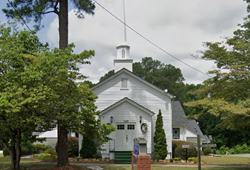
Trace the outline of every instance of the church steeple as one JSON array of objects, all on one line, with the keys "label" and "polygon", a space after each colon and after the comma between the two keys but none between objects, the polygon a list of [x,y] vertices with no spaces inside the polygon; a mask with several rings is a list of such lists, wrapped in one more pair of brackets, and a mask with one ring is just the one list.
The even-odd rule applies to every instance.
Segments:
[{"label": "church steeple", "polygon": [[114,62],[115,72],[119,71],[120,69],[125,68],[131,71],[132,73],[132,69],[133,59],[130,59],[130,47],[127,42],[126,25],[125,9],[125,5],[124,0],[121,1],[123,1],[122,6],[123,4],[123,12],[124,34],[124,38],[123,42],[120,43],[116,48],[117,52],[117,56],[115,60],[114,58]]}]

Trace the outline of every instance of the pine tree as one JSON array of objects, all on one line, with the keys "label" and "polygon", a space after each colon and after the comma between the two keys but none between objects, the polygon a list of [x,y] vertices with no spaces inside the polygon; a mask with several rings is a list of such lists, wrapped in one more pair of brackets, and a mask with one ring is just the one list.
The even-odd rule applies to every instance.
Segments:
[{"label": "pine tree", "polygon": [[154,158],[158,160],[159,159],[165,159],[168,153],[167,148],[166,136],[165,132],[163,128],[163,122],[161,110],[159,110],[159,112],[157,116],[155,131],[154,140]]}]

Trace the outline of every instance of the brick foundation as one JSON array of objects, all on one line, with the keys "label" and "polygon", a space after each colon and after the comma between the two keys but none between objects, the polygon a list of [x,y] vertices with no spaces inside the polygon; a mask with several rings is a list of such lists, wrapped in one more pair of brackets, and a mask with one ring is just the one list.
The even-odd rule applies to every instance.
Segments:
[{"label": "brick foundation", "polygon": [[151,157],[148,155],[138,155],[137,158],[137,170],[151,170]]}]

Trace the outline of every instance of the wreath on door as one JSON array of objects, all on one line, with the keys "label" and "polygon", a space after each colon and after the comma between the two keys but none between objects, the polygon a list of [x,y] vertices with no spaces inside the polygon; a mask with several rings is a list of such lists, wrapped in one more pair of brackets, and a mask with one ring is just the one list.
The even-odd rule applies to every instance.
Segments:
[{"label": "wreath on door", "polygon": [[144,134],[145,132],[146,134],[147,130],[148,127],[146,123],[142,123],[141,126],[141,130]]}]

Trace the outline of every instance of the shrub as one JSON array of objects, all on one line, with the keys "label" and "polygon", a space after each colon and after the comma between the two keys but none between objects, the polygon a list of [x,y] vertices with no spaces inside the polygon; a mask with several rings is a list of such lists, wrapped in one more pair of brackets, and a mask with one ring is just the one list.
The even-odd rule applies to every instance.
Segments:
[{"label": "shrub", "polygon": [[3,150],[3,154],[5,158],[8,154],[9,156],[9,153],[5,147]]},{"label": "shrub", "polygon": [[159,155],[160,159],[165,159],[168,153],[167,148],[166,136],[165,132],[163,128],[163,119],[162,114],[160,109],[159,112],[157,116],[155,129],[154,140],[154,144],[155,144],[154,146],[155,150],[154,148],[154,153],[155,155]]},{"label": "shrub", "polygon": [[206,147],[203,151],[204,155],[208,155],[212,153],[212,150],[209,146],[207,149]]},{"label": "shrub", "polygon": [[192,162],[197,163],[198,161],[197,162],[197,157],[190,157],[189,159],[188,157],[188,162]]},{"label": "shrub", "polygon": [[[181,145],[191,145],[192,143],[184,141],[173,141],[172,147],[173,153],[173,157],[176,158],[174,157],[182,158],[180,159],[186,160],[186,149],[181,147],[183,146]],[[187,148],[187,158],[192,157],[197,157],[197,152],[196,148]]]},{"label": "shrub", "polygon": [[83,158],[94,158],[94,156],[97,152],[97,148],[96,147],[95,142],[87,137],[83,137],[82,143],[82,147],[80,151],[80,156]]},{"label": "shrub", "polygon": [[33,154],[44,153],[46,149],[47,150],[49,148],[51,148],[51,146],[48,146],[43,144],[37,143],[39,144],[33,144],[33,148],[32,152]]},{"label": "shrub", "polygon": [[45,154],[49,154],[53,156],[56,156],[57,154],[55,150],[51,147],[52,148],[47,148],[49,149],[45,150]]},{"label": "shrub", "polygon": [[68,156],[71,157],[77,157],[78,155],[78,149],[79,151],[78,142],[78,138],[74,137],[68,137]]},{"label": "shrub", "polygon": [[33,155],[33,159],[34,158],[45,161],[56,161],[57,157],[56,155],[46,154],[42,154],[44,155]]}]

